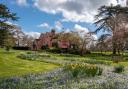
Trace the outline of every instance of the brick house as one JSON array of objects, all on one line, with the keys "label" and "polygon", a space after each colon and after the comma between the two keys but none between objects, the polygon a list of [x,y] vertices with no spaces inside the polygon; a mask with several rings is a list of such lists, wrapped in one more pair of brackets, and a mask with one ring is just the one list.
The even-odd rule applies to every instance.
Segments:
[{"label": "brick house", "polygon": [[59,41],[58,44],[59,49],[60,48],[64,48],[62,49],[66,48],[69,48],[70,47],[70,43],[67,41],[61,40],[63,41]]},{"label": "brick house", "polygon": [[57,32],[56,34],[54,30],[51,30],[51,32],[42,33],[39,38],[40,39],[36,39],[33,43],[33,50],[38,50],[43,48],[41,47],[47,46],[49,48],[53,47],[53,44],[56,42],[59,48],[61,48],[65,49],[70,47],[70,45],[69,41],[59,40],[58,42],[58,40],[54,38],[57,34]]}]

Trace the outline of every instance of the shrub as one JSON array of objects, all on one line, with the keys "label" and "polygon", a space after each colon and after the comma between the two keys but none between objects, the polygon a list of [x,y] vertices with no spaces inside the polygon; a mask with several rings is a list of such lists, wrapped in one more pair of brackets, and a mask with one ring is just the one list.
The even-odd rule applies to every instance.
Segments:
[{"label": "shrub", "polygon": [[77,49],[68,49],[68,53],[73,54],[79,55],[77,54],[79,54],[79,50]]},{"label": "shrub", "polygon": [[6,46],[5,49],[6,51],[10,51],[11,46],[10,48],[10,46]]},{"label": "shrub", "polygon": [[50,49],[45,50],[52,53],[61,53],[61,48],[52,48]]},{"label": "shrub", "polygon": [[19,47],[15,46],[17,47],[13,47],[13,49],[18,50],[30,50],[30,47]]},{"label": "shrub", "polygon": [[43,49],[49,49],[48,44],[44,45],[40,48]]},{"label": "shrub", "polygon": [[85,54],[86,53],[87,54],[91,54],[91,51],[90,50],[86,50]]},{"label": "shrub", "polygon": [[116,73],[120,73],[124,71],[124,66],[123,65],[119,65],[114,67],[114,72]]},{"label": "shrub", "polygon": [[98,68],[98,74],[96,75],[102,75],[103,69],[99,67]]},{"label": "shrub", "polygon": [[74,64],[70,64],[65,66],[65,69],[71,73],[73,77],[83,76],[83,75],[87,76],[91,76],[100,75],[102,74],[102,69],[99,67],[95,65],[88,64],[84,63],[76,63]]},{"label": "shrub", "polygon": [[31,54],[33,53],[29,51],[28,53],[27,51],[27,54]]}]

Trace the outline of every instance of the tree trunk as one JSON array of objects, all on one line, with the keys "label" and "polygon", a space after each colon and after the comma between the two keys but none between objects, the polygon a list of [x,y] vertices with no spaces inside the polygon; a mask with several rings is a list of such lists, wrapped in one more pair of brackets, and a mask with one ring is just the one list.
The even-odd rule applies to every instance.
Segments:
[{"label": "tree trunk", "polygon": [[101,50],[101,55],[102,53],[102,48]]},{"label": "tree trunk", "polygon": [[120,50],[118,48],[118,55],[120,55]]},{"label": "tree trunk", "polygon": [[112,49],[113,47],[112,51],[113,49],[113,55],[116,55],[117,51],[117,47],[116,42],[115,33],[113,33],[112,44]]},{"label": "tree trunk", "polygon": [[115,36],[113,36],[112,45],[113,55],[116,55],[117,48],[116,47],[116,41]]},{"label": "tree trunk", "polygon": [[113,55],[116,55],[116,49],[117,48],[113,47]]},{"label": "tree trunk", "polygon": [[84,49],[84,48],[86,41],[84,40],[81,50],[80,55],[83,56],[84,55],[84,51],[83,53]]},{"label": "tree trunk", "polygon": [[83,56],[83,49],[84,51],[83,47],[83,45],[81,49],[80,55]]}]

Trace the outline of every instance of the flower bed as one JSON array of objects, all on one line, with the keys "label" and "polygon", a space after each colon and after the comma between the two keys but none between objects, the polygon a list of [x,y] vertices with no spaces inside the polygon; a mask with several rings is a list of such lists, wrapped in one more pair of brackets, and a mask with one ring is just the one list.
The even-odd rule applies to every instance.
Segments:
[{"label": "flower bed", "polygon": [[77,77],[82,75],[83,77],[83,75],[87,76],[91,76],[100,75],[102,74],[102,68],[99,67],[95,65],[83,63],[76,63],[74,64],[69,64],[65,66],[65,70],[71,72],[71,73],[73,77]]},{"label": "flower bed", "polygon": [[49,72],[45,74],[36,74],[28,75],[21,77],[17,77],[6,79],[0,79],[0,89],[128,89],[128,74],[120,74],[112,72],[112,68],[107,66],[108,69],[110,69],[110,71],[106,70],[103,66],[105,74],[104,72],[101,76],[89,77],[87,77],[79,78],[79,81],[75,80],[68,72],[63,71],[63,69],[58,69],[51,72]]}]

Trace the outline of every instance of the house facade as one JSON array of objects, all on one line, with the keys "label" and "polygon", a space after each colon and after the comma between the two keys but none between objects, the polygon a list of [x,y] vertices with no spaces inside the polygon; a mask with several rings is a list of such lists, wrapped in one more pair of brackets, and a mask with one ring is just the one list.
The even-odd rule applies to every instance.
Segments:
[{"label": "house facade", "polygon": [[70,45],[69,41],[61,40],[56,39],[58,38],[53,38],[58,34],[54,32],[56,31],[52,30],[51,31],[51,32],[42,33],[39,38],[40,39],[36,39],[33,43],[33,50],[38,50],[43,48],[44,47],[52,48],[54,45],[54,43],[56,43],[59,49],[60,48],[66,49],[70,47]]}]

